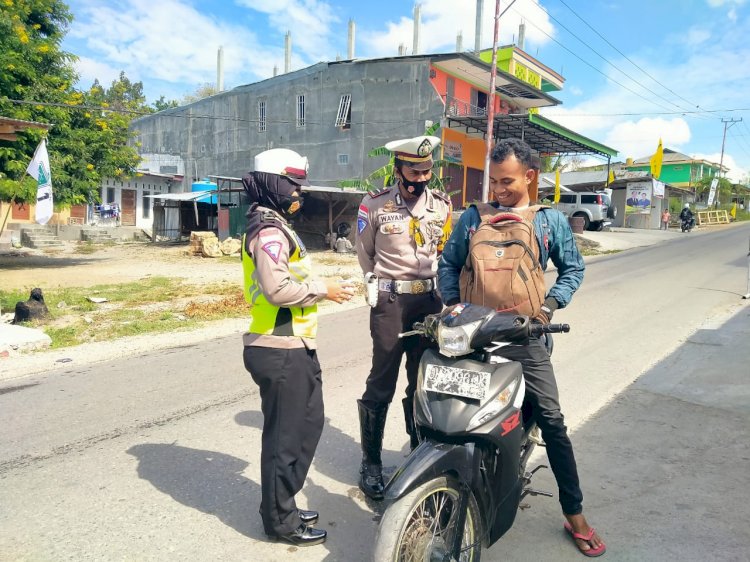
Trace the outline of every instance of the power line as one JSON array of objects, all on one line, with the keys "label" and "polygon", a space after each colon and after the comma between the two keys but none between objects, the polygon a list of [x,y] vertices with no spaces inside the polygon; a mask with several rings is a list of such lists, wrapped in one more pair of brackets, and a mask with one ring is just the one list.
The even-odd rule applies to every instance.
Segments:
[{"label": "power line", "polygon": [[688,100],[660,82],[621,51],[609,41],[584,19],[563,0],[558,0],[606,43],[616,51],[635,67],[666,90],[687,103],[692,107],[700,108],[700,106]]},{"label": "power line", "polygon": [[[179,113],[149,112],[96,106],[72,105],[60,103],[20,100],[4,98],[0,102],[9,102],[15,104],[66,108],[72,110],[81,110],[103,112],[122,113],[143,116],[202,119],[243,122],[244,123],[257,124],[262,121],[256,119],[247,119],[238,117],[188,113],[187,109],[183,107],[174,108],[166,111],[182,111]],[[685,115],[705,113],[715,114],[737,112],[750,112],[750,107],[744,108],[729,108],[710,110],[675,111],[671,110],[660,112],[627,112],[609,113],[565,114],[544,112],[543,116],[590,117],[643,116],[662,115]],[[408,121],[400,120],[390,120],[358,122],[351,122],[352,125],[402,124],[422,121],[422,119],[413,119]],[[273,120],[267,119],[265,123],[276,124],[291,124],[296,123],[296,119],[284,120]],[[317,125],[328,125],[328,123],[317,122],[306,120],[306,124]],[[524,113],[512,115],[528,115]]]},{"label": "power line", "polygon": [[[564,45],[559,41],[547,33],[529,19],[529,23],[536,28],[539,32],[543,34],[588,66],[603,76],[608,80],[648,102],[667,110],[671,109],[651,99],[649,99],[632,89],[611,77],[606,74],[584,59],[579,55]],[[524,15],[519,12],[514,9],[519,15]]]},{"label": "power line", "polygon": [[[597,56],[610,66],[622,74],[627,78],[642,88],[664,101],[682,110],[685,110],[685,108],[652,90],[631,76],[622,69],[610,61],[585,41],[568,28],[559,20],[547,11],[547,15],[571,35],[590,50]],[[625,55],[615,48],[611,43],[606,42],[621,54]],[[579,15],[574,13],[577,16],[588,25]],[[559,0],[564,4],[563,0]]]}]

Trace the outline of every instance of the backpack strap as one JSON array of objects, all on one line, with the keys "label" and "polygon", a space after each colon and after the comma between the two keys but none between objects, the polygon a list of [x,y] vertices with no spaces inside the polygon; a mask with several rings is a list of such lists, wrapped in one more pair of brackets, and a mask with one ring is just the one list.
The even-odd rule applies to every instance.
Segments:
[{"label": "backpack strap", "polygon": [[501,210],[490,204],[477,202],[470,206],[475,207],[480,217],[480,222],[496,222],[501,219],[497,216],[503,213],[509,218],[515,216],[519,216],[531,222],[532,222],[537,212],[551,207],[544,205],[534,205],[530,206],[525,209],[516,211],[509,211]]}]

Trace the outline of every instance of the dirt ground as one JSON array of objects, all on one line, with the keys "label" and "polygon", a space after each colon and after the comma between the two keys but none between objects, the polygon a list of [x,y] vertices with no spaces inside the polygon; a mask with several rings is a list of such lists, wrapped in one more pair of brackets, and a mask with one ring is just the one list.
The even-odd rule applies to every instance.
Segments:
[{"label": "dirt ground", "polygon": [[[84,246],[79,243],[65,243],[64,248],[54,251],[22,250],[0,254],[0,287],[4,290],[41,288],[86,287],[102,284],[123,283],[156,276],[180,279],[187,283],[198,285],[218,283],[242,284],[242,270],[239,257],[207,258],[187,255],[188,245],[157,245],[146,243],[133,243],[85,248],[86,253],[81,253]],[[116,345],[109,341],[85,343],[77,346],[48,350],[11,350],[7,355],[0,357],[0,380],[19,377],[60,367],[62,362],[83,365],[133,355],[177,345],[187,345],[213,338],[235,334],[239,339],[247,327],[248,318],[230,319],[206,322],[200,327],[186,331],[145,334],[119,338]],[[311,252],[315,276],[352,280],[361,287],[362,275],[355,254],[337,254],[333,252]],[[318,305],[321,315],[366,305],[361,295],[357,295],[342,306],[325,300]],[[2,315],[4,320],[10,321],[13,317],[11,313]]]},{"label": "dirt ground", "polygon": [[[208,258],[187,255],[188,244],[158,245],[147,243],[132,243],[111,245],[85,246],[79,243],[65,243],[64,248],[46,251],[26,249],[0,254],[0,286],[3,290],[41,288],[74,287],[88,287],[101,284],[122,283],[157,276],[181,279],[188,283],[197,285],[221,282],[242,284],[242,271],[239,257]],[[315,274],[322,277],[338,277],[360,279],[361,275],[355,254],[338,254],[331,252],[312,252]],[[81,253],[89,248],[93,249],[93,253]]]}]

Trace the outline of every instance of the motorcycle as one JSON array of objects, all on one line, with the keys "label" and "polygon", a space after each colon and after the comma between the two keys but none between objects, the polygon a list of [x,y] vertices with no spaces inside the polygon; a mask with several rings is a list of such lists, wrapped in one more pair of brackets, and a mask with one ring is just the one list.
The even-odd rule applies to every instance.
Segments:
[{"label": "motorcycle", "polygon": [[691,217],[689,218],[683,218],[681,221],[681,231],[684,232],[689,232],[694,228],[695,224],[695,219]]},{"label": "motorcycle", "polygon": [[520,363],[503,358],[502,350],[507,344],[526,344],[531,337],[546,335],[548,350],[551,351],[551,333],[569,332],[567,324],[544,325],[530,322],[529,317],[499,312],[480,305],[460,304],[439,314],[426,316],[424,323],[414,323],[414,330],[399,335],[404,337],[420,334],[438,343],[438,351],[426,350],[420,362],[414,402],[414,416],[420,442],[390,479],[385,489],[386,508],[378,528],[373,559],[378,562],[415,560],[424,561],[479,561],[482,547],[489,548],[511,528],[522,499],[528,495],[553,495],[530,487],[531,477],[543,464],[528,472],[525,467],[536,444],[543,444],[537,427],[531,420],[530,406],[524,402],[525,386]]}]

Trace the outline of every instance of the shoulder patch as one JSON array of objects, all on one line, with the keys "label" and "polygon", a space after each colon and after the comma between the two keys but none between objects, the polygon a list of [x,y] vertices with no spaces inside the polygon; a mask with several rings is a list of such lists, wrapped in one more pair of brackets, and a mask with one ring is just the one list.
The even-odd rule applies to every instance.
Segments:
[{"label": "shoulder patch", "polygon": [[391,191],[392,186],[387,186],[389,187],[384,187],[378,190],[373,191],[369,192],[369,196],[373,199],[377,197],[381,196]]},{"label": "shoulder patch", "polygon": [[274,263],[278,263],[281,253],[282,243],[277,240],[273,240],[275,241],[270,241],[263,244],[262,249],[274,262]]},{"label": "shoulder patch", "polygon": [[451,201],[449,196],[445,192],[433,189],[432,194],[436,197],[442,200],[447,204],[451,204]]}]

